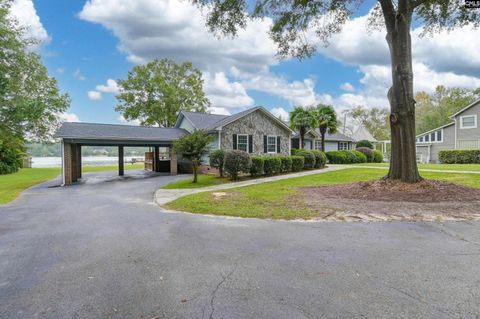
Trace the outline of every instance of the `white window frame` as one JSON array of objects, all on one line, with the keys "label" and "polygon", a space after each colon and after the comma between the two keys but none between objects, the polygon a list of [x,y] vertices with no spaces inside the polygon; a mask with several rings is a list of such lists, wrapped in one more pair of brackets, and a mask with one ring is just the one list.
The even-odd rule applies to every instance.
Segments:
[{"label": "white window frame", "polygon": [[[267,153],[270,154],[277,153],[277,136],[267,135]],[[274,151],[269,151],[269,146],[271,146],[272,145],[276,146],[274,147]],[[274,138],[274,144],[269,143],[269,140],[270,138]]]},{"label": "white window frame", "polygon": [[[460,129],[473,129],[477,128],[477,116],[475,113],[474,115],[470,115],[460,116]],[[465,127],[463,124],[463,119],[465,118],[469,118],[472,117],[474,118],[474,125],[472,126]]]},{"label": "white window frame", "polygon": [[[443,143],[444,139],[444,128],[427,133],[424,135],[417,137],[417,143]],[[439,141],[438,138],[438,132],[441,132],[441,138]],[[434,137],[434,140],[431,139],[433,133]],[[428,142],[426,139],[428,135]]]},{"label": "white window frame", "polygon": [[245,136],[246,138],[246,143],[241,143],[242,145],[244,144],[246,145],[246,149],[244,151],[248,153],[249,151],[249,141],[248,134],[237,134],[237,142],[236,140],[237,146],[237,150],[242,150],[243,152],[243,149],[240,149],[239,145],[240,145],[239,141],[239,137],[241,136]]},{"label": "white window frame", "polygon": [[321,140],[317,139],[316,139],[314,143],[315,144],[314,147],[316,150],[321,150]]},{"label": "white window frame", "polygon": [[[349,142],[338,142],[338,150],[349,150],[348,143]],[[345,149],[341,148],[342,143],[343,144],[345,144]]]}]

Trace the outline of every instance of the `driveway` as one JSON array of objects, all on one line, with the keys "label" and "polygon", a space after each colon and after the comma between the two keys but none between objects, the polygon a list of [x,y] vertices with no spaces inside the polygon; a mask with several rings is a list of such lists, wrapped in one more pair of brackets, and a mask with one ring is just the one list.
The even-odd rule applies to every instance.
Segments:
[{"label": "driveway", "polygon": [[159,186],[187,176],[158,176],[158,177],[91,183],[64,188],[48,188],[51,182],[31,188],[10,205],[0,207],[0,318],[304,318],[478,318],[480,311],[480,223],[455,222],[446,224],[402,222],[349,223],[343,222],[291,222],[215,217],[188,214],[164,213],[153,201],[153,193]]}]

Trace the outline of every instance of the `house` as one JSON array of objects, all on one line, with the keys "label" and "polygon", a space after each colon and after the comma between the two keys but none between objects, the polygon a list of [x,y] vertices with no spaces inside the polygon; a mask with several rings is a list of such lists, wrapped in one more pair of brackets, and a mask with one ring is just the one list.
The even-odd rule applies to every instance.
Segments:
[{"label": "house", "polygon": [[356,142],[365,140],[370,142],[373,144],[377,143],[378,142],[368,130],[364,125],[359,125],[358,127],[352,135],[352,137]]},{"label": "house", "polygon": [[[354,139],[345,135],[341,133],[329,134],[327,133],[325,136],[325,151],[344,150],[349,150],[353,149]],[[306,133],[304,139],[303,148],[310,150],[312,149],[321,150],[321,135],[318,128],[314,130],[311,130]],[[299,142],[300,138],[299,133],[295,133],[295,134],[292,138],[292,149],[296,149],[300,148]]]},{"label": "house", "polygon": [[436,163],[439,161],[438,156],[439,151],[443,150],[460,149],[480,149],[480,129],[478,126],[478,119],[480,112],[480,100],[477,100],[451,116],[452,122],[423,133],[416,136],[416,148],[418,160],[423,163]]}]

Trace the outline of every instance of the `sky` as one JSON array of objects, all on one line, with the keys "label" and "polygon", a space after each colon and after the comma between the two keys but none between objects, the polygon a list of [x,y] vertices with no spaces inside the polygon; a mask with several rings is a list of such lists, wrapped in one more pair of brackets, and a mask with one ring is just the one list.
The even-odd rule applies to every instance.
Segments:
[{"label": "sky", "polygon": [[[56,78],[62,91],[70,94],[73,102],[63,118],[68,121],[111,123],[128,123],[115,111],[117,87],[116,80],[125,78],[130,68],[154,59],[169,58],[179,62],[192,61],[194,66],[203,72],[204,90],[212,104],[209,112],[221,114],[232,114],[250,107],[261,105],[283,119],[288,119],[288,114],[296,105],[307,106],[319,103],[332,104],[339,113],[356,106],[373,107],[389,107],[386,95],[391,82],[389,55],[383,30],[367,32],[367,18],[374,1],[367,0],[354,17],[346,23],[341,32],[333,36],[328,47],[318,41],[313,34],[306,34],[318,48],[317,52],[313,57],[300,61],[296,59],[279,60],[276,55],[277,48],[268,35],[271,19],[250,21],[236,38],[217,38],[207,31],[202,13],[187,0],[68,0],[15,0],[10,14],[27,28],[27,35],[39,40],[40,44],[32,49],[40,53],[51,75]],[[480,87],[480,60],[479,47],[480,31],[467,27],[448,32],[442,32],[429,37],[421,37],[421,24],[412,29],[414,89],[432,93],[437,85],[471,88]]]}]

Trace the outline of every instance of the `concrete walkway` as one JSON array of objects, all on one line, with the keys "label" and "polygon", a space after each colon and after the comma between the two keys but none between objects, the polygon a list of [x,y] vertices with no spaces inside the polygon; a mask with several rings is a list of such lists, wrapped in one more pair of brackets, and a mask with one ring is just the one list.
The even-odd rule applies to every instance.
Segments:
[{"label": "concrete walkway", "polygon": [[182,197],[196,193],[228,189],[241,187],[255,185],[263,183],[277,181],[298,177],[319,174],[350,168],[352,168],[348,166],[334,165],[336,166],[329,166],[325,168],[294,173],[248,180],[247,181],[216,185],[201,188],[179,189],[158,189],[155,193],[155,202],[161,206]]}]

